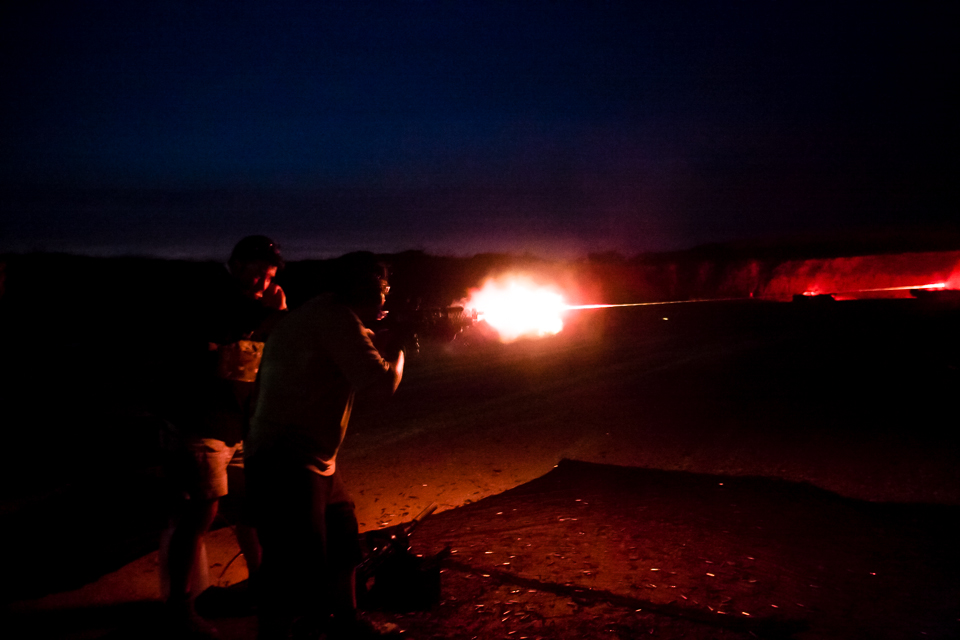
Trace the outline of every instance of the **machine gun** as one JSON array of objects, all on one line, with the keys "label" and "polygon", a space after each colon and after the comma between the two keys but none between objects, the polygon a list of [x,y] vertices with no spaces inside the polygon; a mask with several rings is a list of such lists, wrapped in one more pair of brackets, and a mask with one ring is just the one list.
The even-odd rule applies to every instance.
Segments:
[{"label": "machine gun", "polygon": [[477,322],[477,313],[473,310],[467,311],[463,306],[449,306],[445,307],[434,307],[418,309],[414,312],[415,322],[421,335],[444,342],[448,342],[452,340],[466,328],[471,326]]},{"label": "machine gun", "polygon": [[433,307],[406,306],[385,311],[376,326],[376,330],[390,346],[385,348],[385,356],[392,355],[392,352],[403,348],[408,354],[417,353],[420,339],[441,342],[450,342],[465,329],[474,325],[478,320],[476,311],[465,309],[461,306]]},{"label": "machine gun", "polygon": [[400,611],[407,611],[428,609],[440,600],[440,563],[450,552],[449,545],[436,555],[426,558],[416,556],[411,553],[410,536],[421,523],[438,508],[434,502],[409,522],[379,530],[365,532],[361,538],[362,546],[366,547],[364,558],[356,570],[357,598],[360,607]]}]

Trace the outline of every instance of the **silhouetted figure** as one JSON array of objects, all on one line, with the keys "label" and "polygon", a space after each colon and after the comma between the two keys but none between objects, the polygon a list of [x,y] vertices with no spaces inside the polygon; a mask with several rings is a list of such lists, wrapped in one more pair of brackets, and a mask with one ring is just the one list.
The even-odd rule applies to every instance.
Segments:
[{"label": "silhouetted figure", "polygon": [[250,507],[263,548],[259,610],[259,639],[286,638],[295,618],[322,629],[329,640],[380,637],[381,633],[357,613],[355,571],[361,558],[354,504],[341,480],[335,458],[347,428],[356,390],[367,390],[369,397],[386,399],[395,391],[402,377],[405,356],[397,345],[377,348],[369,325],[379,317],[388,290],[386,269],[369,253],[354,253],[336,260],[332,290],[308,301],[281,321],[266,343],[261,366],[258,399],[248,435],[246,472]]},{"label": "silhouetted figure", "polygon": [[[225,269],[211,286],[203,309],[197,309],[200,328],[187,345],[180,345],[183,357],[179,386],[168,445],[170,459],[167,470],[177,495],[168,536],[161,555],[169,582],[168,609],[171,634],[216,637],[216,630],[197,615],[193,600],[208,584],[203,538],[217,516],[220,499],[228,494],[228,466],[243,466],[243,439],[256,375],[266,334],[287,308],[284,292],[273,280],[283,263],[278,246],[265,236],[250,236],[237,243]],[[251,577],[259,568],[260,550],[254,529],[241,520],[235,528]]]}]

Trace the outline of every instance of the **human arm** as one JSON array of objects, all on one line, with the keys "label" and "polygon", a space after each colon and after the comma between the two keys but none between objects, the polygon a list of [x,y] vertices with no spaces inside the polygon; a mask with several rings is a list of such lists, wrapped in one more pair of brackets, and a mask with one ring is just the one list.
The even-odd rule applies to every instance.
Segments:
[{"label": "human arm", "polygon": [[400,349],[393,360],[385,360],[388,366],[389,377],[385,377],[383,381],[370,390],[373,395],[392,395],[398,387],[402,378],[403,374],[405,358],[404,351]]},{"label": "human arm", "polygon": [[282,311],[287,309],[287,304],[285,294],[282,288],[275,283],[271,282],[262,293],[260,300],[264,307],[277,311]]},{"label": "human arm", "polygon": [[270,333],[276,325],[287,314],[287,306],[285,294],[280,286],[272,282],[263,293],[263,296],[257,300],[267,314],[250,336],[252,340],[264,342]]},{"label": "human arm", "polygon": [[398,346],[392,346],[389,350],[382,347],[373,331],[364,328],[363,332],[368,343],[372,346],[384,370],[384,375],[373,376],[372,381],[366,384],[358,384],[357,387],[363,391],[365,396],[377,399],[385,399],[390,397],[397,389],[402,379],[405,362],[405,351]]}]

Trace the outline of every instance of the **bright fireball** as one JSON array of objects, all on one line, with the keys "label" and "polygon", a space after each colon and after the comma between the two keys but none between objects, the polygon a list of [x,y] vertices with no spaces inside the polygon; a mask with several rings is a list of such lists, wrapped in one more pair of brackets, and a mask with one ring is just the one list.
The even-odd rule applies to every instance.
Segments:
[{"label": "bright fireball", "polygon": [[556,334],[563,329],[562,315],[567,307],[562,295],[554,289],[534,283],[531,279],[520,276],[510,276],[487,280],[480,289],[472,289],[464,307],[477,310],[479,320],[485,320],[499,335],[501,340],[509,342],[523,336],[542,336]]}]

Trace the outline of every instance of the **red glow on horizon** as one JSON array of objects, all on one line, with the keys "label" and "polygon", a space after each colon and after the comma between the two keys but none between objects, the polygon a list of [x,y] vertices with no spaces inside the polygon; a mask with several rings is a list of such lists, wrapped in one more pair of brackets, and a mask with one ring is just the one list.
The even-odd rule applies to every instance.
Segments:
[{"label": "red glow on horizon", "polygon": [[[946,282],[939,282],[930,284],[887,287],[870,288],[851,290],[842,290],[830,292],[830,295],[839,295],[844,299],[855,299],[857,294],[872,293],[906,292],[914,290],[944,290],[948,286]],[[804,291],[802,295],[806,297],[821,295],[825,293],[815,288]]]}]

